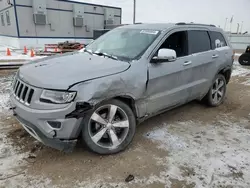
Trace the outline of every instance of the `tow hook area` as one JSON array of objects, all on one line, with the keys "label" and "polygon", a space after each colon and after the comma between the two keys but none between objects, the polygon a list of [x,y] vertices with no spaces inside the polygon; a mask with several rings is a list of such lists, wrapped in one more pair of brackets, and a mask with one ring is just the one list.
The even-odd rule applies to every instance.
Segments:
[{"label": "tow hook area", "polygon": [[74,118],[78,119],[84,116],[85,113],[93,108],[94,107],[90,104],[86,102],[77,102],[76,105],[76,109],[72,112],[71,113],[66,115],[65,117],[68,118]]},{"label": "tow hook area", "polygon": [[10,107],[9,110],[12,111],[13,111],[13,116],[16,116],[17,115],[14,110],[17,108],[15,107]]}]

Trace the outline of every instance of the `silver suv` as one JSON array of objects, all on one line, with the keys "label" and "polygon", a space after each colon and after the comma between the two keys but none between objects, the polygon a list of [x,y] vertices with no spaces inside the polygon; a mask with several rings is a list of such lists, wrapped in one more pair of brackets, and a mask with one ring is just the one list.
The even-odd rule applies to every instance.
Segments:
[{"label": "silver suv", "polygon": [[193,100],[201,100],[214,107],[219,105],[225,100],[226,87],[231,75],[233,60],[233,50],[222,30],[211,25],[177,23],[179,24],[142,24],[130,25],[117,28],[105,34],[87,46],[84,51],[51,57],[29,63],[19,69],[13,83],[13,88],[11,96],[14,114],[27,132],[46,145],[64,151],[72,151],[79,137],[89,149],[100,154],[112,154],[124,150],[131,142],[134,136],[137,124],[150,117]]}]

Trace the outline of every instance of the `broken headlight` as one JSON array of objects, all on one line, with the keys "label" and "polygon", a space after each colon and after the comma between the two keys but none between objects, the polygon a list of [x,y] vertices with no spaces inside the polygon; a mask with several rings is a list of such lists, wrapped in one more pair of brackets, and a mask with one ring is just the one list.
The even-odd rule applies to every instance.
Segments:
[{"label": "broken headlight", "polygon": [[40,100],[42,102],[53,103],[60,104],[69,103],[73,101],[76,95],[76,92],[59,91],[48,90],[44,90],[41,95]]}]

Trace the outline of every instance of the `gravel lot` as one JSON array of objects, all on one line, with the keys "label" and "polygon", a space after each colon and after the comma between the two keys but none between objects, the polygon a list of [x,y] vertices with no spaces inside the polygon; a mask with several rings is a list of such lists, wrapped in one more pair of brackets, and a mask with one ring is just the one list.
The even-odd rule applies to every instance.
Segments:
[{"label": "gravel lot", "polygon": [[[249,148],[250,136],[250,69],[241,67],[236,61],[234,75],[228,87],[226,102],[218,108],[208,108],[196,101],[150,119],[138,126],[137,132],[133,142],[127,150],[120,154],[109,156],[100,156],[89,152],[79,144],[73,153],[66,154],[44,146],[37,142],[24,131],[8,111],[9,103],[9,89],[14,72],[0,71],[0,188],[25,187],[35,187],[39,188],[46,187],[88,187],[93,188],[127,187],[138,188],[142,187],[169,188],[199,188],[203,187],[250,188],[250,152]],[[129,175],[133,175],[134,179],[128,183],[124,181]]]}]

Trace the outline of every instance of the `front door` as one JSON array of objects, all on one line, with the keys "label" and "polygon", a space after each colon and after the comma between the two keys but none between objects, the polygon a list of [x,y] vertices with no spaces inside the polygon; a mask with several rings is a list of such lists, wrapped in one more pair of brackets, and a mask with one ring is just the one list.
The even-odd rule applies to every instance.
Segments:
[{"label": "front door", "polygon": [[148,100],[147,105],[147,113],[150,114],[160,111],[164,109],[173,107],[182,103],[188,100],[189,96],[190,88],[189,84],[192,76],[192,68],[190,68],[192,63],[192,57],[188,55],[187,31],[176,31],[168,34],[156,50],[157,55],[158,50],[162,48],[166,48],[175,50],[177,55],[177,59],[172,62],[149,63],[148,68],[148,73],[147,96]]}]

